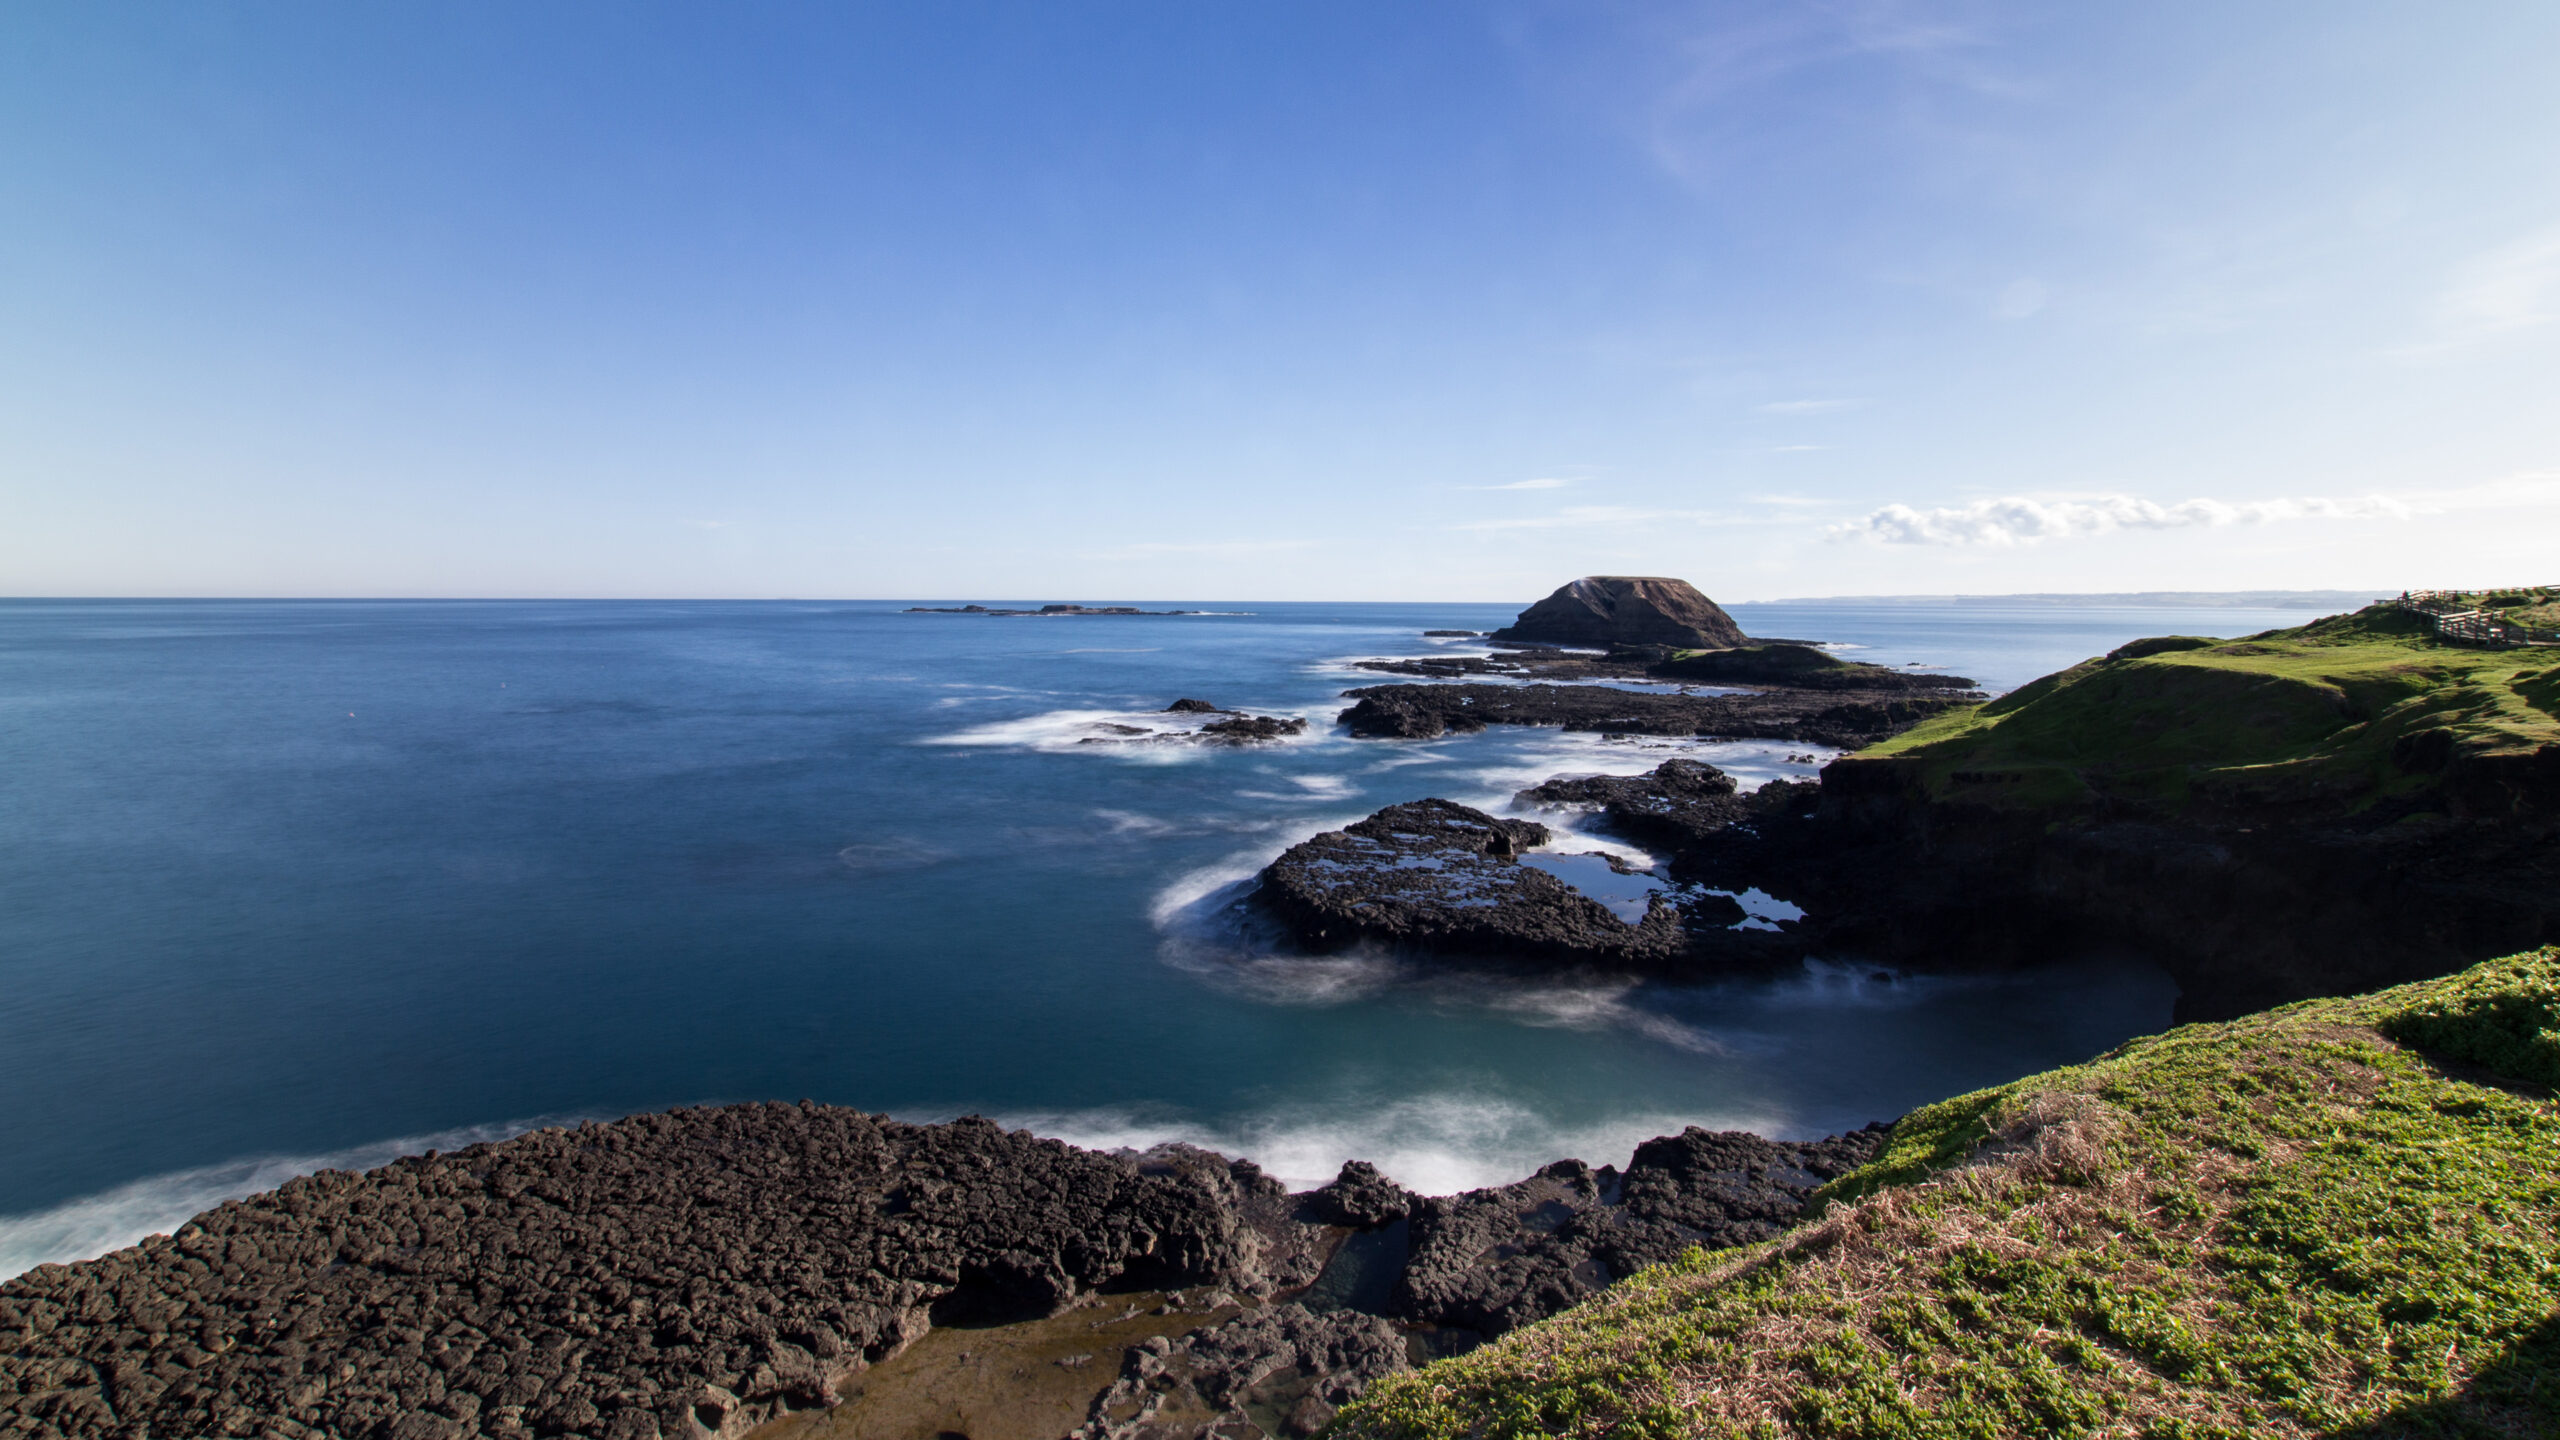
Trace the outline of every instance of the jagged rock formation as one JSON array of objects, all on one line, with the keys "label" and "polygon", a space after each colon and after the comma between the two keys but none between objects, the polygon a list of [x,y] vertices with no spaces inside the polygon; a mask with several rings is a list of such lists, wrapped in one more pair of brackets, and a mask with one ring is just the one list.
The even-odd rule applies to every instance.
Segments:
[{"label": "jagged rock formation", "polygon": [[[1090,1436],[1228,1437],[1312,1432],[1371,1381],[1406,1367],[1411,1327],[1441,1327],[1414,1344],[1440,1353],[1542,1316],[1635,1267],[1686,1247],[1755,1239],[1797,1219],[1814,1184],[1873,1153],[1868,1132],[1802,1146],[1693,1130],[1644,1145],[1624,1177],[1565,1161],[1516,1186],[1424,1200],[1356,1161],[1325,1189],[1293,1197],[1249,1164],[1178,1146],[1138,1155],[1088,1152],[974,1119],[922,1126],[805,1102],[671,1111],[403,1160],[364,1175],[325,1173],[208,1212],[176,1234],[76,1266],[43,1266],[0,1289],[0,1434],[178,1440],[220,1435],[398,1440],[731,1438],[786,1412],[831,1405],[848,1377],[938,1324],[1034,1323],[1094,1293],[1196,1285],[1221,1323],[1144,1343],[1097,1389]],[[1386,1255],[1391,1263],[1362,1286],[1327,1285],[1337,1269]]]},{"label": "jagged rock formation", "polygon": [[1712,1133],[1697,1127],[1640,1145],[1625,1172],[1562,1160],[1513,1185],[1418,1201],[1411,1222],[1411,1256],[1397,1284],[1392,1309],[1400,1317],[1461,1333],[1461,1341],[1491,1338],[1556,1313],[1636,1270],[1673,1259],[1693,1245],[1713,1249],[1773,1238],[1801,1218],[1810,1195],[1824,1183],[1875,1158],[1886,1127],[1874,1126],[1817,1142],[1773,1142],[1743,1132]]},{"label": "jagged rock formation", "polygon": [[731,1435],[787,1409],[826,1405],[844,1373],[895,1350],[937,1315],[986,1321],[1048,1312],[1099,1286],[1274,1285],[1273,1250],[1248,1217],[1274,1215],[1280,1188],[1247,1165],[1178,1149],[1142,1159],[1088,1152],[974,1119],[923,1127],[829,1106],[763,1104],[639,1116],[401,1161],[363,1176],[326,1172],[208,1212],[179,1232],[80,1266],[42,1266],[0,1289],[0,1418],[0,1433],[78,1436],[382,1436],[408,1440],[575,1435],[615,1440]]},{"label": "jagged rock formation", "polygon": [[1501,820],[1450,801],[1433,799],[1391,806],[1343,830],[1323,833],[1288,850],[1264,870],[1255,901],[1313,949],[1335,949],[1365,941],[1452,954],[1653,969],[1685,953],[1688,944],[1675,907],[1659,904],[1634,925],[1542,870],[1517,864],[1519,852],[1546,843],[1550,832],[1536,822]]},{"label": "jagged rock formation", "polygon": [[1774,739],[1853,749],[1885,739],[1932,715],[1980,697],[1972,692],[1930,692],[1785,690],[1709,696],[1639,692],[1587,685],[1397,684],[1358,688],[1343,693],[1357,703],[1337,717],[1355,737],[1419,739],[1478,732],[1493,724],[1555,726],[1574,731],[1660,735]]},{"label": "jagged rock formation", "polygon": [[1747,638],[1728,614],[1684,580],[1661,577],[1591,576],[1570,582],[1523,612],[1512,625],[1494,633],[1494,638],[1579,646],[1661,645],[1694,648],[1723,648],[1747,644]]},{"label": "jagged rock formation", "polygon": [[1674,757],[1645,775],[1557,778],[1523,790],[1515,796],[1515,804],[1597,811],[1608,831],[1640,844],[1658,846],[1676,852],[1703,844],[1729,827],[1811,814],[1821,791],[1818,782],[1778,780],[1741,793],[1731,776],[1702,762]]}]

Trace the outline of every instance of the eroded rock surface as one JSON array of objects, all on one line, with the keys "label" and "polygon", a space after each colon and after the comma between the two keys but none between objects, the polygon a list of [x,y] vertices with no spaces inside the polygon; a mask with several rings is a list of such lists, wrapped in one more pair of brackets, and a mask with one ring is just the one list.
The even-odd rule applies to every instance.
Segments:
[{"label": "eroded rock surface", "polygon": [[1744,793],[1725,772],[1702,762],[1674,757],[1645,775],[1557,778],[1519,792],[1514,803],[1598,812],[1606,829],[1635,843],[1663,847],[1677,854],[1708,843],[1721,830],[1809,816],[1820,798],[1818,782],[1777,780]]},{"label": "eroded rock surface", "polygon": [[1687,939],[1675,907],[1658,904],[1633,925],[1548,873],[1517,863],[1519,853],[1547,842],[1550,832],[1535,822],[1500,819],[1450,801],[1433,799],[1392,806],[1341,830],[1323,833],[1290,849],[1264,869],[1254,903],[1282,922],[1302,944],[1320,950],[1370,942],[1451,954],[1643,968],[1668,962],[1687,951]]},{"label": "eroded rock surface", "polygon": [[1872,1159],[1882,1145],[1884,1126],[1872,1127],[1816,1142],[1773,1142],[1742,1132],[1712,1133],[1696,1127],[1639,1146],[1625,1173],[1563,1160],[1514,1185],[1419,1201],[1412,1217],[1411,1256],[1395,1291],[1392,1309],[1402,1318],[1488,1339],[1556,1313],[1634,1271],[1675,1258],[1692,1246],[1715,1248],[1769,1239],[1800,1220],[1814,1189]]},{"label": "eroded rock surface", "polygon": [[[1442,1199],[1416,1198],[1371,1166],[1353,1162],[1325,1189],[1293,1197],[1250,1165],[1179,1146],[1138,1155],[1093,1153],[972,1119],[924,1127],[807,1103],[679,1111],[543,1132],[358,1174],[326,1173],[208,1212],[177,1234],[76,1266],[45,1266],[0,1289],[0,1435],[105,1437],[308,1436],[465,1440],[469,1437],[733,1437],[786,1412],[832,1404],[848,1376],[936,1325],[1041,1329],[1092,1292],[1201,1286],[1180,1308],[1223,1318],[1179,1336],[1157,1335],[1092,1382],[1091,1437],[1309,1434],[1377,1377],[1550,1313],[1632,1269],[1697,1245],[1756,1239],[1798,1219],[1812,1186],[1873,1153],[1872,1133],[1798,1146],[1693,1130],[1642,1146],[1624,1176],[1564,1161],[1519,1184]],[[1376,1286],[1322,1283],[1345,1258],[1390,1259]]]},{"label": "eroded rock surface", "polygon": [[638,1116],[402,1161],[365,1175],[326,1172],[208,1212],[177,1233],[82,1265],[40,1267],[0,1289],[0,1418],[0,1433],[81,1436],[382,1436],[408,1440],[575,1435],[614,1440],[730,1435],[786,1409],[828,1404],[841,1375],[898,1347],[936,1315],[985,1321],[1046,1313],[1093,1288],[1272,1283],[1248,1209],[1285,1214],[1279,1187],[1250,1166],[1179,1148],[1137,1158],[1088,1152],[974,1119],[920,1127],[830,1106],[763,1104]]},{"label": "eroded rock surface", "polygon": [[1403,1334],[1386,1318],[1349,1310],[1318,1314],[1291,1302],[1248,1313],[1175,1339],[1156,1338],[1127,1352],[1119,1378],[1095,1400],[1090,1422],[1075,1433],[1077,1440],[1172,1440],[1177,1436],[1312,1435],[1377,1379],[1410,1368]]},{"label": "eroded rock surface", "polygon": [[1556,726],[1567,730],[1656,735],[1778,739],[1849,749],[1873,744],[1950,707],[1981,698],[1971,691],[1872,691],[1776,690],[1737,694],[1695,695],[1640,692],[1588,685],[1397,684],[1358,688],[1343,693],[1357,703],[1338,717],[1355,737],[1425,739],[1452,733],[1474,733],[1494,724]]}]

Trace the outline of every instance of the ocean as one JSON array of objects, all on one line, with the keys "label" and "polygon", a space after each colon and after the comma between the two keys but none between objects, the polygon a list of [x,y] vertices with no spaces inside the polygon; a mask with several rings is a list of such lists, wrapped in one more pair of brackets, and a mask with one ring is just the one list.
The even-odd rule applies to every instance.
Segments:
[{"label": "ocean", "polygon": [[[2095,1052],[2168,1023],[2175,988],[2138,954],[2057,954],[2041,970],[1993,979],[1880,976],[1846,957],[1771,981],[1695,985],[1500,982],[1374,955],[1307,959],[1257,950],[1226,919],[1237,888],[1289,843],[1394,802],[1435,795],[1487,806],[1558,772],[1637,772],[1684,753],[1755,780],[1811,773],[1828,754],[1789,744],[1632,742],[1524,729],[1422,743],[1352,740],[1331,726],[1355,659],[1465,646],[1419,632],[1499,626],[1518,605],[1200,604],[1210,615],[1038,619],[900,613],[903,602],[341,602],[0,600],[0,1276],[130,1243],[218,1201],[324,1165],[355,1167],[551,1123],[718,1101],[813,1098],[925,1121],[976,1112],[1090,1146],[1189,1141],[1251,1156],[1294,1185],[1318,1184],[1352,1156],[1433,1193],[1513,1179],[1556,1157],[1622,1164],[1637,1141],[1693,1123],[1791,1138],[1827,1133]],[[1749,632],[1839,642],[1854,659],[1939,666],[2005,689],[2145,633],[2243,633],[2306,619],[2296,611],[1974,605],[1732,606]],[[1313,722],[1304,738],[1241,750],[1108,738],[1184,696]]]}]

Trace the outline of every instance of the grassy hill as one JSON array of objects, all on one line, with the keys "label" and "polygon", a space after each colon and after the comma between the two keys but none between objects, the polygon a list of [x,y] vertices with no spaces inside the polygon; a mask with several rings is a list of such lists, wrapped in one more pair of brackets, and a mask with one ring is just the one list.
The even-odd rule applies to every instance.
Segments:
[{"label": "grassy hill", "polygon": [[[2544,1436],[2560,1434],[2560,1102],[2560,950],[2541,950],[2365,997],[2320,1001],[2143,1039],[2090,1063],[1934,1105],[1902,1119],[1878,1164],[1834,1182],[1819,1220],[1775,1243],[1711,1253],[1637,1275],[1579,1308],[1463,1357],[1379,1384],[1330,1434],[1420,1440],[1530,1436],[1978,1437]],[[2372,662],[2342,665],[2302,657],[2318,640],[2285,640],[2257,665],[2186,661],[2207,684],[2270,683],[2269,746],[2320,744],[2289,726],[2286,685],[2355,685],[2375,720],[2444,686],[2393,679],[2392,640],[2352,641]]]},{"label": "grassy hill", "polygon": [[2302,809],[2349,812],[2428,789],[2449,765],[2560,744],[2560,650],[2476,650],[2440,642],[2418,615],[2379,606],[2234,641],[2174,636],[2134,642],[1977,707],[1947,713],[1855,757],[1917,770],[1929,797],[2010,809],[2074,808],[2103,801],[2172,815],[2198,809]]}]

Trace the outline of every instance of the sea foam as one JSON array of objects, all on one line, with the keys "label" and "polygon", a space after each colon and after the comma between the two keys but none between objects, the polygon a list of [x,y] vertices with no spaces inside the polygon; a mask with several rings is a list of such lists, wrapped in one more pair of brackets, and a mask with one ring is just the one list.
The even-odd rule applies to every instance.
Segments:
[{"label": "sea foam", "polygon": [[1443,1093],[1382,1100],[1346,1099],[1335,1104],[1254,1114],[1217,1122],[1130,1110],[1007,1115],[1002,1123],[1092,1149],[1141,1151],[1166,1143],[1182,1143],[1252,1160],[1292,1189],[1312,1188],[1332,1180],[1345,1160],[1364,1159],[1419,1194],[1443,1195],[1520,1180],[1560,1158],[1624,1166],[1642,1141],[1698,1124],[1714,1129],[1776,1133],[1786,1128],[1777,1116],[1635,1113],[1577,1122],[1561,1121],[1504,1097]]},{"label": "sea foam", "polygon": [[252,1157],[150,1177],[24,1215],[0,1217],[0,1283],[42,1264],[84,1261],[139,1242],[150,1235],[171,1233],[194,1217],[226,1201],[274,1189],[295,1177],[327,1170],[367,1171],[402,1157],[507,1139],[545,1125],[571,1123],[566,1118],[498,1123],[393,1139],[317,1155]]}]

